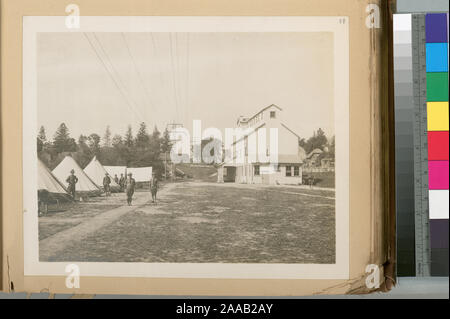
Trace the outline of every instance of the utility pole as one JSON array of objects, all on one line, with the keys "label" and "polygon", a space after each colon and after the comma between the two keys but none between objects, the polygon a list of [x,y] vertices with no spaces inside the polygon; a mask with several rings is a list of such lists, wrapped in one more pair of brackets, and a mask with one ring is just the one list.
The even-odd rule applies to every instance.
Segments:
[{"label": "utility pole", "polygon": [[164,164],[165,172],[165,178],[167,181],[167,151],[165,151],[165,166]]}]

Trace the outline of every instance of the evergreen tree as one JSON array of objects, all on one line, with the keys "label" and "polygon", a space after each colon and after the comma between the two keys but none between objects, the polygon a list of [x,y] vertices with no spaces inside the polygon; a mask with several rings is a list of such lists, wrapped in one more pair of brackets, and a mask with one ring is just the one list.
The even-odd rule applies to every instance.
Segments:
[{"label": "evergreen tree", "polygon": [[87,146],[88,140],[89,139],[85,136],[81,134],[79,137],[78,142],[79,146],[82,147],[84,146],[89,147]]},{"label": "evergreen tree", "polygon": [[39,130],[38,137],[38,138],[43,144],[47,142],[46,133],[44,126],[41,126]]},{"label": "evergreen tree", "polygon": [[144,149],[148,147],[149,146],[150,138],[147,132],[146,124],[143,121],[140,125],[139,130],[136,136],[136,146],[141,149]]},{"label": "evergreen tree", "polygon": [[132,131],[132,128],[130,124],[127,129],[127,131],[124,138],[124,142],[127,147],[133,147],[134,143]]},{"label": "evergreen tree", "polygon": [[75,152],[76,150],[76,143],[74,139],[70,138],[69,131],[65,123],[61,123],[56,132],[54,136],[54,139],[53,146],[56,153],[59,154],[63,152]]},{"label": "evergreen tree", "polygon": [[329,147],[329,155],[334,158],[335,156],[335,137],[333,134],[333,138],[332,136]]},{"label": "evergreen tree", "polygon": [[111,133],[109,124],[106,128],[105,135],[104,133],[103,140],[103,146],[106,147],[111,147]]},{"label": "evergreen tree", "polygon": [[159,159],[159,157],[161,150],[161,135],[159,131],[155,125],[151,138],[150,145],[150,151],[152,154],[152,160],[155,161]]},{"label": "evergreen tree", "polygon": [[161,135],[157,127],[158,126],[155,126],[152,134],[152,138],[158,140],[160,139],[160,135]]},{"label": "evergreen tree", "polygon": [[163,135],[161,139],[161,152],[165,153],[166,152],[170,152],[171,147],[170,134],[167,128],[164,131]]}]

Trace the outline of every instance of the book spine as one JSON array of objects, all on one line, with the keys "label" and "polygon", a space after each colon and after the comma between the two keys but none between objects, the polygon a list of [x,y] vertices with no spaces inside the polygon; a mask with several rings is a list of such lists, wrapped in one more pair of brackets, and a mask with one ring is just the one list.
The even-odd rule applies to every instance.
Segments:
[{"label": "book spine", "polygon": [[370,63],[371,67],[371,83],[370,87],[371,101],[371,155],[372,161],[371,165],[372,201],[371,205],[372,209],[371,261],[375,264],[382,266],[383,282],[380,290],[389,291],[395,281],[395,179],[394,136],[393,77],[392,14],[395,1],[389,0],[381,0],[378,4],[380,11],[380,23],[379,28],[371,28],[371,37],[370,41],[371,49]]}]

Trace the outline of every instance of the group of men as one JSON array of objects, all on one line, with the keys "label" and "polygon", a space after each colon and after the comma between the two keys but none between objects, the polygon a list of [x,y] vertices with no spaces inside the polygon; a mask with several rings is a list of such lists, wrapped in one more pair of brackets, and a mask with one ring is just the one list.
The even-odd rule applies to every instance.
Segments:
[{"label": "group of men", "polygon": [[[126,178],[121,174],[120,180],[116,173],[114,177],[114,181],[120,186],[120,191],[122,192],[125,190],[127,197],[127,203],[130,207],[132,204],[132,200],[133,196],[136,186],[136,180],[132,177],[132,173],[128,173]],[[79,181],[75,174],[75,171],[72,169],[66,181],[68,184],[68,191],[71,196],[75,199],[76,193],[76,183]],[[152,202],[156,204],[156,197],[158,189],[158,180],[156,177],[155,173],[153,173],[150,182],[150,189],[152,197]],[[107,172],[103,179],[103,187],[105,192],[105,196],[111,196],[111,178]]]}]

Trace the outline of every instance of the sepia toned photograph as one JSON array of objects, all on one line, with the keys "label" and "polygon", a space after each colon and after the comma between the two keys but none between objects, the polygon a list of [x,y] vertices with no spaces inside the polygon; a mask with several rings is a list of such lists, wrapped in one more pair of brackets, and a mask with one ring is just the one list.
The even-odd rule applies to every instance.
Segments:
[{"label": "sepia toned photograph", "polygon": [[45,263],[254,264],[336,264],[337,254],[335,93],[335,44],[333,32],[81,32],[35,32],[36,116],[35,131],[37,170],[37,210],[38,260]]}]

